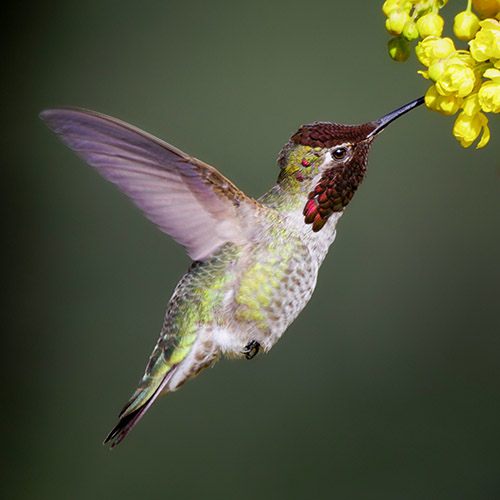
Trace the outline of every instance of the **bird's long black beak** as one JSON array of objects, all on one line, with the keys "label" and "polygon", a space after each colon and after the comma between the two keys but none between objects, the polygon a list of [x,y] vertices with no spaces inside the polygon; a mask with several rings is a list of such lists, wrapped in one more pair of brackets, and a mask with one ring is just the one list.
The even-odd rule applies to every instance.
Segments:
[{"label": "bird's long black beak", "polygon": [[401,116],[418,106],[424,103],[424,97],[421,97],[403,106],[375,121],[376,128],[366,137],[371,138],[377,135],[390,123]]}]

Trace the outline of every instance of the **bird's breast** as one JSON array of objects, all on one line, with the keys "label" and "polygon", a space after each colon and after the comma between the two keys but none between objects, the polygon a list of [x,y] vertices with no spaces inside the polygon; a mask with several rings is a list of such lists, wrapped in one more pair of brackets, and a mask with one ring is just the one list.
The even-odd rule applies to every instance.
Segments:
[{"label": "bird's breast", "polygon": [[235,286],[231,293],[230,324],[229,329],[238,332],[243,342],[255,340],[266,350],[270,349],[305,306],[311,297],[315,287],[319,267],[324,258],[335,235],[335,220],[329,221],[329,226],[319,233],[314,233],[302,223],[304,230],[297,230],[295,218],[284,218],[279,224],[271,224],[259,235],[254,244],[245,249],[237,265]]}]

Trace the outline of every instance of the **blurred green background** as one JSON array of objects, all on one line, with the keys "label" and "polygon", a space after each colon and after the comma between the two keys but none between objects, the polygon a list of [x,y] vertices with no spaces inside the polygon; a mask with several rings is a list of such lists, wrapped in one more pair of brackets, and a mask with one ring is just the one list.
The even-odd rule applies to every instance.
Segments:
[{"label": "blurred green background", "polygon": [[[18,4],[4,26],[3,128],[4,252],[2,446],[5,457],[0,492],[5,499],[176,498],[500,499],[500,258],[500,119],[491,120],[492,140],[484,150],[463,149],[450,134],[453,120],[420,108],[395,123],[374,143],[367,178],[339,224],[337,239],[322,268],[314,298],[273,351],[250,362],[224,360],[178,392],[158,401],[129,437],[113,453],[100,445],[141,375],[160,328],[169,295],[190,262],[183,249],[157,230],[120,192],[63,146],[36,117],[44,107],[71,105],[98,110],[134,124],[211,163],[252,196],[259,196],[275,182],[278,170],[274,162],[281,147],[301,124],[318,120],[358,123],[374,119],[425,93],[427,82],[418,76],[416,57],[404,65],[393,63],[385,53],[388,39],[379,2],[323,1],[231,1],[91,1]],[[452,15],[465,7],[465,1],[448,4]]]}]

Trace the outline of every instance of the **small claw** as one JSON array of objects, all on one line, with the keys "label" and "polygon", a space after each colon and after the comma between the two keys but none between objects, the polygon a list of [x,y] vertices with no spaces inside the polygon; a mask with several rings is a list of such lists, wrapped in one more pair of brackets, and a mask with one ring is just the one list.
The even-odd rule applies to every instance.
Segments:
[{"label": "small claw", "polygon": [[257,341],[252,341],[246,345],[242,352],[248,360],[252,359],[253,358],[257,355],[259,351],[261,346],[260,345]]}]

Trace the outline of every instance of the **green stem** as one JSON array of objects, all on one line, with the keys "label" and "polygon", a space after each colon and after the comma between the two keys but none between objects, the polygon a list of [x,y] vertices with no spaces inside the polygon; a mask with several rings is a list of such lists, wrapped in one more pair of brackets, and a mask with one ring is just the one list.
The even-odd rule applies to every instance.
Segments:
[{"label": "green stem", "polygon": [[472,6],[472,0],[468,0],[467,8],[466,10],[467,12],[471,12]]}]

